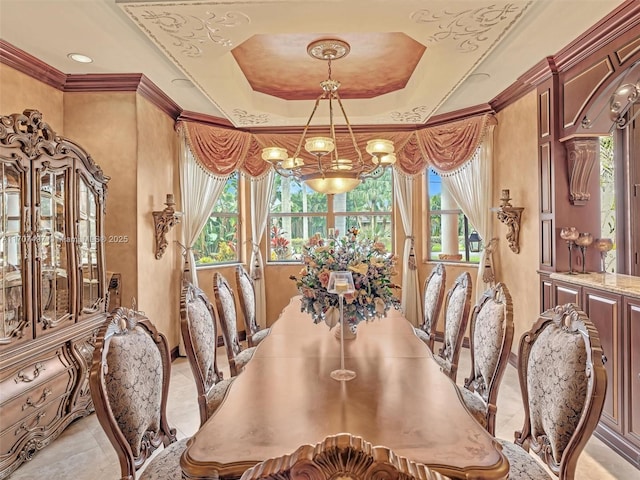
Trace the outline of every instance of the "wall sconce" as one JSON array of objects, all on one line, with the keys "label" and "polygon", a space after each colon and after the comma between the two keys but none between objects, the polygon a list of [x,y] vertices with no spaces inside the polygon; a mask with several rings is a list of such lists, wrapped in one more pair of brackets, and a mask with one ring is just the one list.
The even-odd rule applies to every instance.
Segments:
[{"label": "wall sconce", "polygon": [[501,204],[497,211],[497,218],[508,227],[508,232],[506,237],[510,248],[514,253],[519,253],[519,235],[520,231],[521,217],[524,207],[513,207],[510,202],[510,193],[508,189],[503,189],[501,192]]},{"label": "wall sconce", "polygon": [[171,228],[180,222],[180,217],[182,216],[182,212],[175,211],[174,207],[175,203],[173,194],[167,194],[165,203],[166,207],[163,211],[152,211],[155,231],[155,258],[160,259],[163,255],[167,247],[166,235]]}]

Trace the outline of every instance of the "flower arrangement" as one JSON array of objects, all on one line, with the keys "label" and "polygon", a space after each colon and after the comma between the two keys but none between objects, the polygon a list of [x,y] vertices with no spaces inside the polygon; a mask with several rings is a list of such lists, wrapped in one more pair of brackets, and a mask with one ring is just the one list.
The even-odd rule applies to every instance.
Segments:
[{"label": "flower arrangement", "polygon": [[358,229],[351,228],[345,237],[323,240],[318,233],[303,246],[303,267],[299,275],[289,277],[294,280],[301,295],[301,311],[311,314],[315,323],[324,320],[331,328],[339,321],[339,300],[338,295],[328,293],[326,289],[331,271],[351,270],[356,291],[352,294],[344,294],[344,310],[345,326],[349,326],[353,332],[360,321],[367,321],[376,317],[383,317],[391,306],[399,309],[399,301],[394,294],[394,290],[401,288],[390,280],[395,271],[397,257],[386,251],[384,244],[377,241],[358,238]]}]

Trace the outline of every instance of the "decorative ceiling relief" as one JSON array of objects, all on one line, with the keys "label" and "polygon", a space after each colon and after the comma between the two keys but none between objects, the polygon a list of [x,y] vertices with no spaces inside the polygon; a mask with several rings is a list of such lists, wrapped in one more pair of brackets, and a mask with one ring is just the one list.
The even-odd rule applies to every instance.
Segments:
[{"label": "decorative ceiling relief", "polygon": [[234,116],[238,119],[238,125],[252,125],[265,124],[269,122],[269,117],[265,114],[261,114],[257,115],[255,114],[251,114],[244,110],[240,109],[234,109],[233,112]]},{"label": "decorative ceiling relief", "polygon": [[[326,1],[318,0],[165,0],[114,0],[136,29],[144,34],[181,74],[177,76],[189,79],[226,120],[235,126],[301,127],[305,125],[314,102],[321,93],[320,83],[328,78],[326,66],[314,59],[305,49],[312,42],[329,36],[350,44],[349,56],[331,61],[331,78],[341,83],[340,94],[353,126],[424,124],[432,115],[446,113],[459,107],[449,99],[496,47],[509,38],[508,34],[529,11],[536,0],[414,0],[399,2],[360,0],[340,1],[339,15],[313,15],[309,13],[326,11]],[[462,103],[480,104],[492,98],[478,87],[464,93],[470,98]],[[329,125],[329,108],[318,108],[312,127]],[[366,17],[367,28],[363,30],[357,25]]]},{"label": "decorative ceiling relief", "polygon": [[411,111],[405,112],[391,112],[391,119],[396,122],[411,123],[422,123],[429,112],[429,108],[425,106],[414,107]]},{"label": "decorative ceiling relief", "polygon": [[531,2],[526,5],[516,5],[512,3],[508,3],[502,6],[492,4],[488,6],[475,9],[468,9],[455,12],[448,10],[437,12],[426,9],[418,10],[411,15],[411,19],[418,24],[429,23],[436,23],[438,31],[428,37],[426,41],[434,43],[449,39],[456,42],[458,51],[463,52],[472,52],[478,50],[482,43],[492,41],[491,30],[495,28],[501,31],[518,17]]},{"label": "decorative ceiling relief", "polygon": [[140,15],[142,19],[155,25],[174,39],[174,45],[182,49],[183,54],[192,57],[202,56],[200,45],[210,42],[226,47],[234,46],[232,41],[219,33],[222,28],[230,28],[251,22],[249,17],[239,12],[229,12],[221,17],[212,12],[206,11],[207,17],[203,19],[192,16],[187,16],[166,11],[158,12],[147,10]]}]

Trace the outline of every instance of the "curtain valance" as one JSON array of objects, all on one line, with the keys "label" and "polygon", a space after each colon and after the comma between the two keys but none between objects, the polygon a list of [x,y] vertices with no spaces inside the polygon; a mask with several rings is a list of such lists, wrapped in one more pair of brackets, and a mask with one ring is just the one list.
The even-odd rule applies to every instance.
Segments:
[{"label": "curtain valance", "polygon": [[[484,136],[488,120],[495,122],[494,116],[489,114],[409,132],[395,132],[357,133],[355,137],[361,151],[365,152],[366,142],[374,136],[391,140],[395,143],[397,159],[396,169],[410,176],[421,174],[427,167],[431,167],[442,175],[453,173],[471,160]],[[179,123],[179,128],[183,128],[189,145],[194,155],[202,166],[216,176],[227,176],[238,169],[251,177],[261,177],[271,169],[270,164],[261,158],[261,149],[266,146],[273,145],[285,148],[292,154],[296,151],[301,133],[273,134],[252,133],[226,128],[211,126],[195,122],[183,122]],[[346,133],[341,133],[336,136],[339,151],[354,152],[350,136]]]}]

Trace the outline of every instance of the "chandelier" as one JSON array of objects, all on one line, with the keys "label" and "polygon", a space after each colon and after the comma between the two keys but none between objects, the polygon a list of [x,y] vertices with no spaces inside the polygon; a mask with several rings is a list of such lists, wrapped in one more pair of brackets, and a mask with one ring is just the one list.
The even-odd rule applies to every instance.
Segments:
[{"label": "chandelier", "polygon": [[[366,151],[371,157],[371,162],[365,162],[339,95],[340,82],[331,78],[331,62],[346,56],[350,50],[349,44],[339,39],[321,39],[308,44],[307,53],[315,59],[326,61],[328,65],[328,78],[320,83],[323,91],[317,98],[292,157],[285,148],[270,146],[262,149],[262,158],[271,163],[279,174],[285,177],[293,177],[303,182],[317,192],[327,194],[343,193],[352,190],[367,178],[379,178],[387,168],[395,163],[394,145],[392,141],[385,139],[372,139],[367,142]],[[341,112],[354,150],[352,159],[339,152],[334,121],[334,106],[336,102]],[[322,100],[327,100],[329,112],[328,136],[306,137],[312,120]],[[312,158],[300,157],[303,148]]]}]

